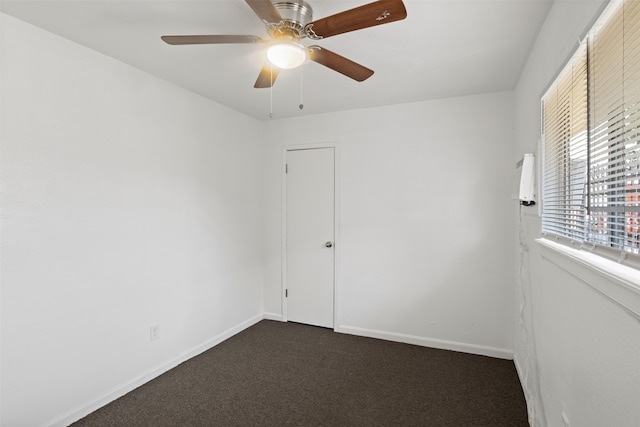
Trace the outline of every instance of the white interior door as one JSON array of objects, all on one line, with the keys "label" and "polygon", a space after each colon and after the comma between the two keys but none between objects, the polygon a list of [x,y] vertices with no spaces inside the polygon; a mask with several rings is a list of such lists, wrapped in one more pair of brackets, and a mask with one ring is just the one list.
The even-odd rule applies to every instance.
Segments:
[{"label": "white interior door", "polygon": [[286,196],[286,252],[287,320],[325,327],[333,328],[334,310],[334,251],[335,187],[335,159],[333,147],[287,151]]}]

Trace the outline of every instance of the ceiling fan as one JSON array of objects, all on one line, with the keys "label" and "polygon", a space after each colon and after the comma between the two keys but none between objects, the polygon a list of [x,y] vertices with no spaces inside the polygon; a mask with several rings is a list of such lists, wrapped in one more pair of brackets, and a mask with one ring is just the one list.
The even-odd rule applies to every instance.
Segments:
[{"label": "ceiling fan", "polygon": [[272,87],[281,69],[291,69],[300,66],[308,59],[327,67],[357,81],[364,81],[375,73],[370,69],[317,45],[305,46],[299,41],[305,38],[318,40],[353,31],[401,20],[408,16],[402,0],[380,0],[326,17],[316,21],[312,21],[312,9],[304,0],[244,0],[264,23],[270,39],[265,40],[257,36],[246,35],[165,35],[160,38],[170,45],[263,43],[268,45],[267,56],[268,60],[262,69],[254,85],[255,89]]}]

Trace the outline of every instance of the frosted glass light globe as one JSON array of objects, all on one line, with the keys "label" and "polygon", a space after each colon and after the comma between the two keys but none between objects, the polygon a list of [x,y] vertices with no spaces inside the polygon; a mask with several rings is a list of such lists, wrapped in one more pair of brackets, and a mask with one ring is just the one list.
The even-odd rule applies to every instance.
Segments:
[{"label": "frosted glass light globe", "polygon": [[269,47],[267,51],[267,57],[270,63],[281,69],[292,69],[301,66],[306,61],[307,57],[306,49],[301,45],[290,42],[284,42],[275,44]]}]

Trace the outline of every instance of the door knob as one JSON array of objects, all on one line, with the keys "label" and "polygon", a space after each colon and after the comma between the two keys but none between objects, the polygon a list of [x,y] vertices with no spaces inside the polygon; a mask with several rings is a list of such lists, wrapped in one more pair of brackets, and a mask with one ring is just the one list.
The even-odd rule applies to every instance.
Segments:
[{"label": "door knob", "polygon": [[325,244],[325,247],[330,248],[334,245],[333,244],[331,241],[327,241]]}]

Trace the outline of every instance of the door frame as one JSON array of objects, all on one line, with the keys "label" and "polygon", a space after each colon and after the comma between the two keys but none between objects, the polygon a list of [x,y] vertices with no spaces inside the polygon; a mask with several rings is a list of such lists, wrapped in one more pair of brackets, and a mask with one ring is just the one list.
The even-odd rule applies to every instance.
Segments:
[{"label": "door frame", "polygon": [[334,273],[333,282],[333,330],[338,330],[338,288],[339,278],[338,269],[340,256],[339,219],[340,208],[339,203],[340,198],[339,195],[339,148],[337,143],[315,143],[313,144],[299,144],[282,146],[281,165],[281,251],[281,293],[282,321],[288,322],[286,290],[287,286],[287,196],[286,176],[287,153],[290,151],[307,150],[327,148],[334,148],[334,153],[334,256],[333,269]]}]

